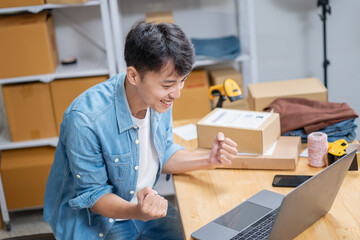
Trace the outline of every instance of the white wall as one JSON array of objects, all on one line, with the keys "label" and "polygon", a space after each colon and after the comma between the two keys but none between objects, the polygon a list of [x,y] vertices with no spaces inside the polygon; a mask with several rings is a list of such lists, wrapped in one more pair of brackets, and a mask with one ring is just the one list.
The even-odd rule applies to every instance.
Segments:
[{"label": "white wall", "polygon": [[[270,0],[266,1],[256,0],[255,6],[258,70],[259,82],[291,79],[307,77],[316,77],[323,81],[323,42],[322,23],[319,17],[322,9],[316,7],[317,0]],[[359,75],[360,65],[360,29],[358,25],[360,21],[360,0],[345,0],[341,1],[329,0],[333,11],[327,20],[327,54],[331,63],[328,68],[328,81],[329,101],[338,102],[346,102],[360,115],[360,102],[358,98],[360,87]],[[358,127],[358,140],[360,131]]]}]

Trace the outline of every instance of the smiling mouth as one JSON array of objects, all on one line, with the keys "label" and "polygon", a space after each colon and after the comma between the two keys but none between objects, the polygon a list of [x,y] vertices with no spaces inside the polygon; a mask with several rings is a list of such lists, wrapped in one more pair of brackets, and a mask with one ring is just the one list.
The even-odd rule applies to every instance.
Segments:
[{"label": "smiling mouth", "polygon": [[172,103],[172,101],[161,100],[161,102],[167,105],[173,104]]}]

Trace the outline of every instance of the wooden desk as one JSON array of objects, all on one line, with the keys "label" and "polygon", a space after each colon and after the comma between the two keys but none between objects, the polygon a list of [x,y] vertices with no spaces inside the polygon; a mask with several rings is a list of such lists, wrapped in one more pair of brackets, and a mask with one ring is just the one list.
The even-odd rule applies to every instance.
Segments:
[{"label": "wooden desk", "polygon": [[[205,170],[196,171],[184,174],[173,175],[173,177],[177,200],[186,239],[191,239],[190,234],[204,225],[223,214],[243,201],[260,191],[266,189],[283,194],[290,192],[293,188],[272,188],[272,181],[275,174],[308,174],[312,175],[322,170],[322,168],[313,168],[307,165],[307,158],[300,158],[296,171],[254,170],[237,170],[227,169]],[[295,239],[324,239],[328,240],[333,239],[360,239],[360,175],[359,171],[349,171],[344,181],[337,197],[329,213],[324,216],[302,233]],[[187,142],[174,134],[174,141],[184,146],[189,150],[194,150],[197,146],[196,140]],[[176,121],[173,126],[178,126],[195,121]]]}]

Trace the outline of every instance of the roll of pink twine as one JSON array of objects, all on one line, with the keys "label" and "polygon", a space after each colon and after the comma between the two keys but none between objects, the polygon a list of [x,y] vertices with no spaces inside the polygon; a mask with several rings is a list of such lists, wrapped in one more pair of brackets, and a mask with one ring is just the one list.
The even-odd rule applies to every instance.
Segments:
[{"label": "roll of pink twine", "polygon": [[327,136],[325,133],[319,132],[313,132],[308,135],[308,162],[310,166],[315,167],[323,167],[327,165],[326,156],[327,158],[328,147]]}]

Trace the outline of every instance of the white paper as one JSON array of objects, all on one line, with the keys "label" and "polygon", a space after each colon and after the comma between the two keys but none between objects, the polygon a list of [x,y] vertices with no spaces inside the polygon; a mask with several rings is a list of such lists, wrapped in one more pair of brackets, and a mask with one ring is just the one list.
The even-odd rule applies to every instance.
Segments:
[{"label": "white paper", "polygon": [[269,156],[273,155],[273,153],[276,147],[278,141],[276,140],[272,146],[266,151],[263,154],[249,153],[238,152],[238,155],[258,155]]},{"label": "white paper", "polygon": [[173,133],[174,133],[180,137],[187,141],[198,138],[197,137],[197,132],[196,125],[194,124],[189,124],[185,125],[182,126],[178,127],[177,127],[173,129]]},{"label": "white paper", "polygon": [[301,154],[300,153],[300,157],[306,157],[307,159],[308,155],[308,148],[305,148]]},{"label": "white paper", "polygon": [[242,111],[227,109],[219,109],[205,120],[202,124],[208,125],[212,125],[230,127],[234,127],[252,129],[256,129],[260,127],[267,119],[271,114],[271,113],[264,112]]}]

